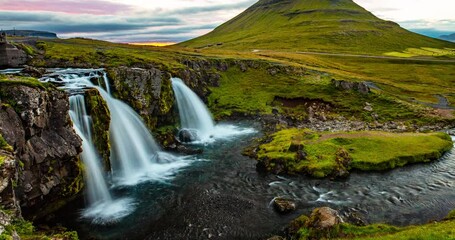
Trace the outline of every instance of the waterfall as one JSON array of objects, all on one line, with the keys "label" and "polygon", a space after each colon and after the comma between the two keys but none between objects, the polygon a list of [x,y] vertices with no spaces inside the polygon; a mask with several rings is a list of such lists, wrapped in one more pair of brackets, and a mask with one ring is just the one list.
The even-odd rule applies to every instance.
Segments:
[{"label": "waterfall", "polygon": [[91,118],[86,114],[85,100],[83,95],[70,96],[70,116],[77,134],[81,137],[83,151],[81,156],[85,166],[84,170],[88,196],[88,201],[89,207],[101,203],[107,203],[112,202],[112,198],[110,194],[100,166],[101,161],[96,151],[92,141],[91,126]]},{"label": "waterfall", "polygon": [[214,141],[217,139],[224,139],[228,140],[237,135],[250,134],[256,131],[254,128],[241,128],[234,125],[224,124],[219,124],[215,125],[210,113],[206,106],[198,96],[179,78],[171,78],[175,97],[177,104],[181,125],[181,129],[179,133],[179,139],[184,142],[201,143],[209,143]]},{"label": "waterfall", "polygon": [[96,87],[106,102],[109,108],[111,116],[110,130],[111,148],[111,161],[113,168],[113,174],[120,179],[124,181],[137,181],[136,177],[140,177],[152,170],[152,164],[162,162],[163,158],[159,153],[161,150],[148,130],[138,114],[130,107],[126,104],[114,98],[103,89],[99,87]]},{"label": "waterfall", "polygon": [[180,120],[182,129],[196,130],[199,138],[202,139],[208,139],[213,132],[214,127],[214,123],[210,113],[205,105],[199,97],[188,87],[184,83],[181,79],[177,78],[172,78],[172,85],[177,103],[179,111]]},{"label": "waterfall", "polygon": [[82,139],[82,150],[81,157],[84,164],[84,179],[86,184],[87,200],[88,206],[82,213],[82,217],[91,219],[92,223],[103,224],[116,221],[130,214],[134,208],[132,201],[127,198],[114,200],[109,190],[102,170],[101,161],[92,140],[92,131],[91,133],[92,123],[91,118],[87,113],[85,103],[85,97],[81,94],[70,96],[70,117],[73,122],[73,125],[76,132]]}]

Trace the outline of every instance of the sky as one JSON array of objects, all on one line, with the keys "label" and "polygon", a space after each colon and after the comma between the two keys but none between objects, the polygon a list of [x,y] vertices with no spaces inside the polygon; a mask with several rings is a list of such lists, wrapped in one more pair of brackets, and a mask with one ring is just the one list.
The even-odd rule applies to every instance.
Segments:
[{"label": "sky", "polygon": [[[92,38],[118,42],[179,42],[199,36],[208,32],[217,26],[235,16],[256,2],[257,0],[132,0],[125,1],[116,0],[0,0],[0,29],[27,29],[49,31],[57,33],[60,38],[81,37]],[[370,11],[380,18],[397,22],[403,27],[417,32],[435,37],[444,34],[455,33],[455,0],[353,0],[358,4]]]}]

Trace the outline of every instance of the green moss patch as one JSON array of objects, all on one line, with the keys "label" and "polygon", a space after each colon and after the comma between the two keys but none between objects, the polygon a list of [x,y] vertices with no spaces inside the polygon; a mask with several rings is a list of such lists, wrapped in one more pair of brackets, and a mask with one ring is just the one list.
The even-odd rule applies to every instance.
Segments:
[{"label": "green moss patch", "polygon": [[274,171],[290,173],[304,173],[316,177],[322,177],[344,175],[351,169],[356,169],[365,171],[393,169],[410,163],[425,162],[439,158],[445,152],[452,148],[452,142],[449,136],[444,133],[392,133],[369,131],[355,132],[323,133],[302,129],[286,129],[273,134],[270,142],[259,146],[256,159],[269,171]]},{"label": "green moss patch", "polygon": [[16,232],[19,237],[24,240],[45,239],[56,239],[75,240],[79,240],[77,232],[73,231],[66,231],[66,229],[57,229],[44,231],[36,230],[32,223],[28,221],[21,219],[17,219],[12,222],[12,224],[5,227],[5,231],[0,235],[0,239],[5,240],[12,240],[13,233]]}]

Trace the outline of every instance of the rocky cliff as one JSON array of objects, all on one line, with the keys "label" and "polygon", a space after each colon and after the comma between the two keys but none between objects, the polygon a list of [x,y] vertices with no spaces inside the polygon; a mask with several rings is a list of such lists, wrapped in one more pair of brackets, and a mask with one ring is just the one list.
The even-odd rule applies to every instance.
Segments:
[{"label": "rocky cliff", "polygon": [[16,158],[14,165],[17,178],[12,181],[13,191],[23,210],[27,215],[46,214],[46,208],[56,208],[62,200],[73,196],[81,190],[83,185],[82,173],[78,156],[81,151],[81,141],[73,129],[68,113],[69,103],[67,94],[60,90],[42,85],[37,80],[25,79],[10,79],[2,82],[0,89],[0,133],[11,147],[14,152],[10,158]]},{"label": "rocky cliff", "polygon": [[151,67],[146,69],[138,68],[119,67],[117,68],[112,68],[108,70],[109,79],[111,80],[112,91],[115,96],[129,104],[132,107],[140,114],[147,126],[151,129],[155,129],[160,126],[175,122],[174,119],[174,115],[172,111],[174,103],[174,97],[171,84],[170,75],[156,68]]}]

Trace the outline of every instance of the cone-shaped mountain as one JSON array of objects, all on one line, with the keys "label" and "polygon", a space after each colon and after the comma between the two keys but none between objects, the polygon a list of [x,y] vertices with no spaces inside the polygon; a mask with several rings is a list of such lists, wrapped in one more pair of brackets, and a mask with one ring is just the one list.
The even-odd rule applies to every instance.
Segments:
[{"label": "cone-shaped mountain", "polygon": [[351,0],[260,0],[242,13],[203,36],[181,43],[180,46],[198,48],[208,47],[238,50],[251,50],[255,49],[330,52],[377,54],[393,51],[401,51],[411,47],[455,48],[455,44],[427,37],[405,30],[395,23],[390,21],[386,21],[378,18]]}]

